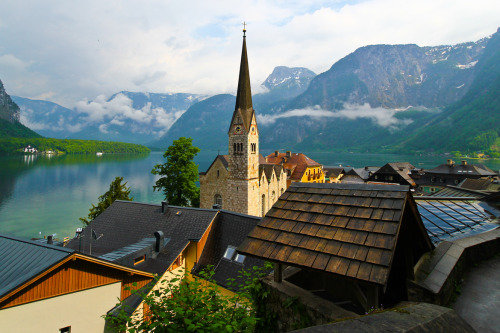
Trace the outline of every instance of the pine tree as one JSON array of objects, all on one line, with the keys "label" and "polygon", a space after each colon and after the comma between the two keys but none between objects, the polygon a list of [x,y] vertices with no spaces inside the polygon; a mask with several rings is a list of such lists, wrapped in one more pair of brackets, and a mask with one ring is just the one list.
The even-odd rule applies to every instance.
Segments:
[{"label": "pine tree", "polygon": [[110,185],[109,190],[98,198],[99,201],[97,205],[92,204],[92,207],[88,210],[90,211],[87,218],[79,218],[83,223],[87,225],[99,215],[107,208],[116,200],[123,200],[132,201],[133,197],[129,197],[130,193],[130,188],[126,187],[127,183],[122,184],[123,177],[116,177],[114,181]]}]

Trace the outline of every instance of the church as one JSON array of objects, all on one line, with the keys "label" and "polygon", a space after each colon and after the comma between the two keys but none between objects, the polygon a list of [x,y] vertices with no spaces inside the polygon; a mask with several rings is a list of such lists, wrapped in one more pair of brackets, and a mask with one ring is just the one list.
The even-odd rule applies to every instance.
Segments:
[{"label": "church", "polygon": [[[246,30],[244,29],[243,42],[235,109],[228,130],[228,155],[218,155],[212,163],[206,172],[200,172],[200,208],[217,208],[255,216],[264,216],[267,212],[284,192],[291,181],[305,181],[324,182],[323,166],[302,154],[293,154],[289,151],[284,154],[275,153],[265,157],[259,153],[259,132],[257,122],[256,113],[253,108],[246,43]],[[300,166],[293,162],[294,160],[299,161]]]}]

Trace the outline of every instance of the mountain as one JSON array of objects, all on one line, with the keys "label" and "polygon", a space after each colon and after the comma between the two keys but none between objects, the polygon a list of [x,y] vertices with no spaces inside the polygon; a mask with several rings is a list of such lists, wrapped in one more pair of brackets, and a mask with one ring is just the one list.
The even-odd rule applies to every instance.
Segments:
[{"label": "mountain", "polygon": [[398,108],[412,106],[438,107],[447,105],[460,99],[469,88],[473,78],[474,68],[484,50],[488,39],[483,39],[475,43],[471,42],[453,46],[421,47],[414,45],[375,45],[362,47],[337,62],[327,71],[314,78],[306,91],[294,100],[287,108],[292,109],[318,105],[323,109],[332,110],[341,110],[345,104],[363,104],[368,103],[371,107]]},{"label": "mountain", "polygon": [[26,98],[16,96],[12,96],[13,101],[20,107],[20,119],[21,123],[34,130],[46,137],[64,139],[69,138],[75,133],[79,132],[85,123],[85,119],[84,115],[54,103],[48,101],[38,100],[33,100]]},{"label": "mountain", "polygon": [[426,150],[433,146],[435,142],[439,142],[440,148],[450,150],[475,151],[479,150],[486,151],[490,150],[495,156],[500,157],[500,140],[498,136],[500,132],[500,28],[488,42],[483,55],[476,66],[476,74],[470,88],[461,100],[445,108],[442,113],[426,126],[419,129],[416,134],[407,140],[399,143],[397,147],[401,149]]},{"label": "mountain", "polygon": [[227,94],[221,94],[206,99],[193,105],[175,122],[167,133],[158,140],[150,144],[151,147],[164,149],[171,145],[173,141],[181,137],[192,137],[194,146],[208,150],[221,149],[224,155],[227,151],[228,138],[227,135],[232,114],[235,106],[235,96]]},{"label": "mountain", "polygon": [[20,118],[20,109],[7,93],[4,88],[3,84],[0,80],[0,138],[17,137],[39,137],[41,136],[23,125],[19,122]]},{"label": "mountain", "polygon": [[[305,92],[289,102],[278,113],[274,112],[267,114],[260,110],[259,129],[261,134],[261,147],[296,149],[304,151],[316,150],[379,151],[394,149],[395,143],[403,142],[441,115],[444,107],[461,100],[472,87],[472,82],[477,78],[482,57],[489,45],[489,37],[475,42],[465,43],[452,46],[420,47],[416,45],[375,45],[363,47],[335,63],[329,70],[316,76],[311,82]],[[442,148],[428,142],[431,149]]]},{"label": "mountain", "polygon": [[137,143],[148,143],[158,138],[167,131],[170,127],[190,105],[204,98],[204,95],[178,93],[169,94],[144,93],[123,91],[112,95],[108,100],[103,96],[98,96],[95,100],[78,102],[72,110],[50,102],[32,100],[20,97],[13,98],[21,106],[21,122],[37,130],[44,135],[55,138],[88,139]]},{"label": "mountain", "polygon": [[[224,94],[220,94],[207,99],[193,105],[185,112],[162,138],[150,144],[152,147],[166,148],[175,140],[182,136],[192,137],[194,145],[202,149],[221,149],[224,154],[227,149],[227,133],[232,114],[235,106],[235,96]],[[272,73],[261,85],[266,88],[266,93],[254,94],[253,99],[253,105],[255,110],[272,110],[276,112],[285,106],[287,102],[305,91],[311,80],[315,77],[315,73],[306,68],[292,68],[280,66],[274,69]]]}]

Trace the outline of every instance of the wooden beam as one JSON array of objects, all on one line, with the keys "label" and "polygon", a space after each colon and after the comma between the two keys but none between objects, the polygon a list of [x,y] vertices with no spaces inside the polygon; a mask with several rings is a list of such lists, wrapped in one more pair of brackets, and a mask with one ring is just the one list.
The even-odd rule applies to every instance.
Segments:
[{"label": "wooden beam", "polygon": [[274,263],[274,281],[278,283],[282,283],[283,265],[279,263]]}]

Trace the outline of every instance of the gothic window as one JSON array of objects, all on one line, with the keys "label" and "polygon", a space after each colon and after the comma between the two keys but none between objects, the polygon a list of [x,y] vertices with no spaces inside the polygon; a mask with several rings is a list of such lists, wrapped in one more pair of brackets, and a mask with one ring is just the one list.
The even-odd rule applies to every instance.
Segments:
[{"label": "gothic window", "polygon": [[251,151],[252,153],[256,153],[256,143],[251,143]]},{"label": "gothic window", "polygon": [[271,199],[273,200],[274,203],[274,201],[276,196],[275,191],[272,191]]},{"label": "gothic window", "polygon": [[222,196],[220,194],[216,194],[214,197],[214,204],[219,205],[220,205],[221,208],[222,206]]},{"label": "gothic window", "polygon": [[262,198],[262,214],[260,215],[264,216],[266,212],[266,205],[265,200],[265,196],[263,193]]},{"label": "gothic window", "polygon": [[219,178],[220,174],[220,170],[217,170],[217,178]]},{"label": "gothic window", "polygon": [[235,143],[233,143],[233,151],[235,155],[237,151],[237,144]]}]

